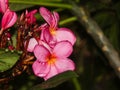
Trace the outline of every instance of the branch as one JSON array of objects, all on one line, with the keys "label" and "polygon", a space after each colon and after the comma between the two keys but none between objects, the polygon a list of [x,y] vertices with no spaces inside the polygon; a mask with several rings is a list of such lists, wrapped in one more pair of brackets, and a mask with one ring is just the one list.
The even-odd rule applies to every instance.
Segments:
[{"label": "branch", "polygon": [[120,78],[120,57],[118,53],[114,48],[110,42],[109,41],[104,34],[101,29],[93,19],[87,14],[83,7],[79,6],[76,5],[73,0],[63,0],[72,5],[72,13],[74,13],[74,14],[78,19],[79,22],[85,27],[87,32],[94,40],[98,46],[104,54],[108,60],[111,66],[115,71],[119,78]]}]

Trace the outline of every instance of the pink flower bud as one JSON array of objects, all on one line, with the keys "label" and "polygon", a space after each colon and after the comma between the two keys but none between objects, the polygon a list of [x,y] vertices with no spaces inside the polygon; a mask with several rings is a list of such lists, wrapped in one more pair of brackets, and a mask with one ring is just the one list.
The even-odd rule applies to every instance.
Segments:
[{"label": "pink flower bud", "polygon": [[4,30],[14,25],[17,19],[17,16],[15,12],[8,9],[7,10],[4,14],[2,18],[2,24],[1,22],[2,25],[1,26],[3,30]]},{"label": "pink flower bud", "polygon": [[36,21],[36,19],[34,15],[38,12],[37,11],[36,9],[34,10],[33,10],[29,12],[26,10],[26,20],[28,24],[34,24]]},{"label": "pink flower bud", "polygon": [[11,34],[8,32],[6,32],[5,35],[6,36],[8,41],[11,39]]},{"label": "pink flower bud", "polygon": [[0,12],[5,13],[8,8],[8,0],[0,0]]},{"label": "pink flower bud", "polygon": [[10,45],[9,47],[8,45],[8,49],[12,51],[13,50],[15,49],[14,46]]}]

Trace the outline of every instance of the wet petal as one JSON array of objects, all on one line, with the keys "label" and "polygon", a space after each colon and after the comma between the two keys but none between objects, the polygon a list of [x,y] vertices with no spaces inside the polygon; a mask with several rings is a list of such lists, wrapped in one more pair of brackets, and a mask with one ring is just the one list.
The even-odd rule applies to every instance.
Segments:
[{"label": "wet petal", "polygon": [[48,29],[49,27],[47,23],[42,24],[39,28],[40,31],[41,29],[40,39],[43,40],[44,40],[44,30]]},{"label": "wet petal", "polygon": [[53,18],[52,17],[52,13],[47,9],[43,7],[42,6],[39,10],[39,11],[41,15],[46,21],[50,26],[51,26]]},{"label": "wet petal", "polygon": [[42,31],[41,32],[40,39],[48,43],[48,41],[49,43],[52,38],[52,34],[51,36],[49,29],[49,25],[45,23],[46,24],[42,24],[40,27],[40,28]]},{"label": "wet petal", "polygon": [[47,43],[50,42],[51,38],[52,40],[52,34],[51,36],[50,32],[48,28],[47,29],[43,31],[43,37],[44,39]]},{"label": "wet petal", "polygon": [[50,70],[50,65],[45,64],[47,63],[42,63],[38,61],[40,60],[37,60],[33,63],[32,68],[33,70],[35,75],[41,77],[45,77],[48,73]]},{"label": "wet petal", "polygon": [[59,14],[57,12],[53,12],[52,18],[53,16],[52,26],[53,28],[57,28],[59,20]]},{"label": "wet petal", "polygon": [[59,28],[56,32],[56,36],[58,43],[59,41],[68,40],[70,43],[71,41],[72,46],[75,42],[76,40],[76,38],[72,31],[67,28]]},{"label": "wet petal", "polygon": [[49,44],[50,47],[54,47],[54,45],[55,45],[57,41],[55,37],[52,35],[50,33],[49,29],[47,29],[43,31],[43,37],[45,42]]},{"label": "wet petal", "polygon": [[74,70],[75,69],[75,65],[73,61],[67,58],[58,58],[55,63],[56,67],[59,72],[59,73],[69,70]]},{"label": "wet petal", "polygon": [[39,45],[42,45],[46,48],[51,52],[52,50],[49,45],[45,42],[41,40],[39,40]]},{"label": "wet petal", "polygon": [[58,74],[58,71],[54,65],[55,64],[51,65],[50,70],[46,76],[45,75],[44,80],[46,80]]},{"label": "wet petal", "polygon": [[35,47],[38,43],[35,38],[31,38],[29,41],[27,51],[32,52],[33,52],[33,51]]},{"label": "wet petal", "polygon": [[46,59],[49,54],[50,56],[50,53],[47,48],[46,48],[42,45],[36,45],[34,49],[34,54],[36,57],[40,62],[46,62]]},{"label": "wet petal", "polygon": [[54,52],[57,57],[62,57],[60,58],[65,57],[71,56],[69,55],[72,53],[73,49],[72,44],[70,42],[66,41],[60,41],[62,42],[58,42],[54,48],[53,50],[53,54]]}]

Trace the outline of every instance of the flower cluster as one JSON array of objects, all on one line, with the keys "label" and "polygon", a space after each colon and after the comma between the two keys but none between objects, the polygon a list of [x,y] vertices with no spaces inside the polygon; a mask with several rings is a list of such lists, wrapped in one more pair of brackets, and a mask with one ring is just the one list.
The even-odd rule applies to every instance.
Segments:
[{"label": "flower cluster", "polygon": [[36,60],[33,64],[32,67],[35,75],[44,78],[46,80],[62,72],[69,70],[74,70],[75,68],[74,62],[68,58],[71,54],[73,50],[73,46],[76,40],[76,38],[75,36],[70,29],[66,28],[60,28],[58,27],[59,17],[58,13],[56,12],[51,13],[49,10],[43,7],[42,6],[39,10],[40,14],[44,19],[47,22],[43,24],[38,28],[41,30],[40,38],[39,39],[33,38],[30,39],[28,45],[27,49],[29,52],[33,52],[36,58]]},{"label": "flower cluster", "polygon": [[[11,33],[7,32],[7,29],[14,25],[17,19],[17,16],[15,12],[10,10],[8,3],[8,0],[0,0],[0,12],[2,15],[1,25],[0,29],[1,27],[0,32],[0,39],[1,37],[0,41],[2,41],[0,43],[5,43],[7,39],[9,42],[10,38],[10,35],[7,35]],[[0,44],[0,47],[4,47],[4,44]],[[4,36],[6,36],[6,40],[4,37]],[[11,47],[13,46],[9,46],[7,47]],[[4,34],[2,33],[5,32]],[[4,39],[1,38],[3,37]]]},{"label": "flower cluster", "polygon": [[[32,65],[33,71],[36,76],[44,78],[44,80],[46,80],[58,74],[68,70],[74,70],[75,68],[74,62],[70,59],[69,58],[69,57],[73,51],[73,45],[75,44],[76,38],[72,31],[70,29],[66,28],[61,28],[58,26],[59,18],[59,14],[56,12],[51,12],[47,9],[44,7],[40,7],[39,12],[45,21],[46,22],[39,26],[36,21],[37,20],[35,16],[35,15],[37,12],[37,10],[36,9],[29,12],[26,9],[26,12],[21,14],[20,18],[18,20],[17,19],[17,16],[15,12],[10,10],[8,3],[8,0],[0,0],[0,12],[2,15],[0,34],[0,48],[1,48],[5,47],[7,39],[9,42],[11,39],[11,35],[8,31],[9,28],[15,24],[16,20],[17,20],[17,35],[16,42],[16,48],[14,49],[22,51],[26,54],[33,53],[36,58],[36,59]],[[14,48],[11,45],[10,44],[8,47],[10,50]]]}]

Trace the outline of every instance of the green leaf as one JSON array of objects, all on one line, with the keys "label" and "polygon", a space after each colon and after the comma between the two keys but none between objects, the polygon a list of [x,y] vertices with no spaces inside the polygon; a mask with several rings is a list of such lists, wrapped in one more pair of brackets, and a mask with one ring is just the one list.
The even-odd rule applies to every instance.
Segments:
[{"label": "green leaf", "polygon": [[72,71],[67,71],[65,72],[64,72],[53,77],[44,82],[33,87],[31,90],[41,90],[55,87],[68,80],[72,78],[75,78],[79,76],[74,72]]},{"label": "green leaf", "polygon": [[10,5],[10,9],[14,11],[19,11],[24,9],[33,7],[35,5],[23,4],[19,4],[11,3]]},{"label": "green leaf", "polygon": [[19,59],[19,55],[17,53],[13,52],[6,52],[0,49],[0,72],[3,72],[11,68],[17,61]]}]

